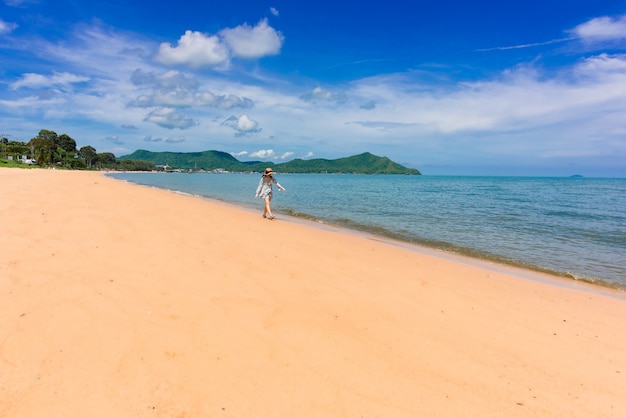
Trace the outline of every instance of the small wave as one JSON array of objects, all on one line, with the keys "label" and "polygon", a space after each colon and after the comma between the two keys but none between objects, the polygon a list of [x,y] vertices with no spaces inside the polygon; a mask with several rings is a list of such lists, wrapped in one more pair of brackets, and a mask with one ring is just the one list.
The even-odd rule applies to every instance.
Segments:
[{"label": "small wave", "polygon": [[626,285],[598,278],[576,275],[570,272],[547,268],[534,264],[512,259],[484,251],[452,244],[444,241],[420,238],[410,234],[390,230],[380,226],[362,223],[346,218],[321,219],[317,217],[290,209],[283,208],[283,212],[292,217],[331,225],[384,238],[432,249],[442,251],[461,256],[527,270],[596,285],[607,288],[626,292]]}]

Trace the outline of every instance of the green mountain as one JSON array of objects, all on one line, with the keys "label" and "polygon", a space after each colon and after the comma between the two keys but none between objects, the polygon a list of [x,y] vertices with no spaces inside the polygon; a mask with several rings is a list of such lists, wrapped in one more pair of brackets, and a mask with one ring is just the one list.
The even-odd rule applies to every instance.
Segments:
[{"label": "green mountain", "polygon": [[386,157],[380,157],[367,152],[357,155],[333,160],[321,159],[316,159],[306,160],[298,159],[283,163],[274,165],[274,169],[279,172],[292,173],[348,173],[371,174],[421,174],[418,170],[405,167],[392,161]]},{"label": "green mountain", "polygon": [[209,151],[181,153],[171,152],[154,152],[143,150],[137,150],[131,154],[119,157],[118,160],[140,160],[152,162],[156,165],[166,165],[174,169],[193,170],[210,170],[221,169],[236,172],[262,171],[267,167],[271,167],[278,172],[285,173],[347,173],[370,174],[409,174],[420,175],[419,170],[405,167],[392,161],[386,157],[379,157],[368,152],[354,156],[332,160],[322,159],[314,159],[308,160],[296,159],[288,162],[277,164],[269,162],[241,162],[228,153],[213,150]]},{"label": "green mountain", "polygon": [[131,154],[119,157],[118,160],[122,161],[127,160],[140,160],[152,162],[156,165],[167,165],[172,168],[177,169],[197,169],[212,170],[218,168],[230,171],[245,171],[247,166],[226,152],[214,151],[192,152],[187,153],[175,152],[153,152],[145,150],[137,150]]}]

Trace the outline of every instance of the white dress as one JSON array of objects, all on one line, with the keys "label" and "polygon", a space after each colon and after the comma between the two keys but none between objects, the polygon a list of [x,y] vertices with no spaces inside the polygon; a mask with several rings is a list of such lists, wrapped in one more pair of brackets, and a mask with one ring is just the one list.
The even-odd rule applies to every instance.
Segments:
[{"label": "white dress", "polygon": [[277,181],[276,179],[271,176],[262,176],[262,177],[257,188],[255,196],[260,197],[264,199],[268,197],[271,199],[273,194],[273,190],[272,185],[275,184],[281,190],[285,190]]}]

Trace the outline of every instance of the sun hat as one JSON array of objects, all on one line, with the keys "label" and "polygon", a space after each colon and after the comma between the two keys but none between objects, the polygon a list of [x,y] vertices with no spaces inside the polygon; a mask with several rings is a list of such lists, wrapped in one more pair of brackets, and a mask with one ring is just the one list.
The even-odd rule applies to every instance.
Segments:
[{"label": "sun hat", "polygon": [[272,170],[273,169],[268,167],[268,168],[265,169],[264,174],[265,175],[273,174],[276,173]]}]

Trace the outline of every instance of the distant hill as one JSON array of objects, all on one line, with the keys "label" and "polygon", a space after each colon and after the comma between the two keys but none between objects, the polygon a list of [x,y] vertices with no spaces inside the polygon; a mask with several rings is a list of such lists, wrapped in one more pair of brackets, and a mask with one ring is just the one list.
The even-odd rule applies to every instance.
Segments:
[{"label": "distant hill", "polygon": [[211,170],[220,169],[236,172],[261,172],[267,167],[271,167],[278,172],[285,173],[347,173],[370,174],[406,174],[421,175],[419,170],[405,167],[392,161],[386,157],[380,157],[367,152],[357,155],[333,160],[321,159],[314,159],[308,160],[296,159],[288,162],[277,164],[269,162],[241,162],[228,153],[213,150],[200,152],[179,153],[175,152],[153,152],[145,150],[138,150],[128,155],[119,157],[118,160],[140,160],[152,162],[156,165],[167,165],[173,169],[194,170]]},{"label": "distant hill", "polygon": [[121,161],[128,160],[140,160],[152,162],[156,165],[167,165],[173,168],[180,169],[197,169],[212,170],[218,168],[230,171],[243,171],[248,167],[229,154],[221,151],[209,151],[184,153],[178,152],[153,152],[145,150],[138,150],[130,154],[116,158]]}]

